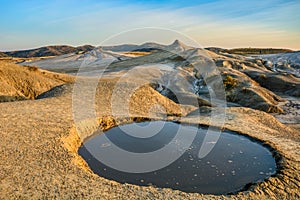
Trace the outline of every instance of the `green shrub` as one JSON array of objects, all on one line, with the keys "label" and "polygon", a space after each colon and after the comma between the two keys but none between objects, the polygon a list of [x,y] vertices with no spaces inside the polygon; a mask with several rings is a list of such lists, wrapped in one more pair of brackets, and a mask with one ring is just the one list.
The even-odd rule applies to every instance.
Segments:
[{"label": "green shrub", "polygon": [[224,85],[226,90],[232,89],[232,88],[236,87],[238,82],[237,79],[233,78],[233,77],[228,75],[228,77],[227,75],[223,81]]}]

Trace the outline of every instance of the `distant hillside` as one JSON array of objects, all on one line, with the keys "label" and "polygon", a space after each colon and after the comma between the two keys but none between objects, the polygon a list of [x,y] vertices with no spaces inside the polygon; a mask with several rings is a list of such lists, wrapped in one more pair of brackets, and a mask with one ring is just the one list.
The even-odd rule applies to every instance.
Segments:
[{"label": "distant hillside", "polygon": [[228,53],[233,54],[250,55],[267,54],[275,54],[282,53],[293,52],[292,50],[288,49],[283,49],[265,48],[236,48],[234,49],[230,49],[224,50],[222,51]]},{"label": "distant hillside", "polygon": [[83,46],[79,46],[75,48],[76,50],[76,52],[83,51],[85,52],[93,50],[95,47],[91,45],[85,45]]},{"label": "distant hillside", "polygon": [[102,46],[103,50],[109,51],[120,52],[138,51],[143,52],[150,52],[156,50],[162,49],[166,46],[164,45],[159,44],[152,42],[148,42],[141,45],[130,44],[126,44],[113,46]]},{"label": "distant hillside", "polygon": [[65,54],[77,52],[82,51],[89,51],[93,49],[94,49],[94,47],[90,45],[86,45],[77,47],[75,47],[64,45],[59,45],[57,46],[49,46],[26,50],[17,51],[3,52],[7,55],[13,57],[27,58],[32,57],[52,56],[56,56]]},{"label": "distant hillside", "polygon": [[182,42],[178,40],[175,40],[172,44],[168,45],[159,44],[154,42],[150,42],[144,43],[140,45],[126,44],[122,45],[110,46],[103,46],[102,49],[107,51],[124,52],[154,52],[158,50],[185,50],[189,48],[191,48]]},{"label": "distant hillside", "polygon": [[[55,46],[49,46],[26,50],[14,51],[4,52],[0,52],[0,57],[4,57],[9,56],[19,58],[44,57],[45,56],[56,56],[83,51],[85,52],[93,50],[96,47],[89,45],[87,45],[76,47],[65,45],[57,45]],[[185,45],[181,42],[176,39],[172,44],[168,45],[164,45],[152,42],[148,42],[140,45],[131,44],[127,44],[111,46],[102,46],[101,48],[106,51],[123,52],[154,52],[158,50],[165,49],[176,49],[181,50],[189,48],[189,47]],[[208,47],[204,49],[212,51],[216,53],[225,53],[247,55],[274,54],[283,53],[293,52],[292,50],[288,49],[261,48],[243,48],[227,49],[215,47]]]}]

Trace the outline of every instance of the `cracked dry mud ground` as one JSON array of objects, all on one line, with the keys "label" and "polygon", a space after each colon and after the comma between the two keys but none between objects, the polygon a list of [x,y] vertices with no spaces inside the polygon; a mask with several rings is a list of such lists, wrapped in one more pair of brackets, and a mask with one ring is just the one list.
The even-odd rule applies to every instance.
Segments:
[{"label": "cracked dry mud ground", "polygon": [[[218,196],[193,193],[186,193],[164,188],[147,187],[128,184],[122,184],[102,178],[92,173],[77,152],[83,138],[88,136],[99,127],[105,130],[118,124],[144,119],[140,117],[162,118],[157,114],[148,112],[154,104],[159,104],[165,107],[169,116],[168,119],[197,124],[213,124],[206,115],[197,116],[189,115],[179,118],[180,114],[185,115],[194,109],[188,106],[182,107],[164,97],[148,86],[142,87],[133,96],[130,103],[131,118],[111,118],[110,101],[109,101],[115,81],[114,79],[104,79],[99,85],[96,105],[97,119],[87,119],[77,124],[78,130],[74,128],[72,109],[72,90],[56,97],[43,99],[1,103],[0,108],[0,132],[1,136],[0,147],[0,198],[5,199],[34,199],[48,198],[67,199],[71,198],[128,199],[238,199],[299,199],[300,177],[299,173],[300,167],[300,137],[299,132],[282,124],[269,114],[248,108],[228,108],[226,117],[225,128],[253,137],[269,145],[277,151],[281,156],[277,156],[277,163],[280,169],[276,175],[263,182],[252,186],[246,191],[233,195],[222,195]],[[123,83],[122,89],[126,92],[127,83]],[[88,92],[82,94],[84,99]],[[121,94],[118,98],[122,98]]]}]

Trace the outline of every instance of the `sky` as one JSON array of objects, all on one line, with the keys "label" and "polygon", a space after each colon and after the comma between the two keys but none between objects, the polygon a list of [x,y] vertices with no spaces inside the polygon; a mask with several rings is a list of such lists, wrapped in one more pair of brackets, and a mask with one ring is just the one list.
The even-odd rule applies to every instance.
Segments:
[{"label": "sky", "polygon": [[[204,47],[212,46],[225,48],[248,47],[263,47],[300,49],[300,0],[183,0],[150,0],[146,1],[130,0],[114,0],[110,1],[92,0],[54,0],[50,1],[26,0],[0,0],[0,51],[4,51],[34,48],[49,45],[68,45],[77,46],[85,44],[98,45],[110,38],[106,44],[125,43],[143,43],[145,38],[139,36],[130,31],[136,29],[140,30],[147,27],[154,27],[158,29],[170,30],[190,38],[196,41]],[[174,38],[168,35],[167,31],[152,34],[152,42],[171,43]],[[133,34],[125,40],[110,39],[116,35],[128,32]]]}]

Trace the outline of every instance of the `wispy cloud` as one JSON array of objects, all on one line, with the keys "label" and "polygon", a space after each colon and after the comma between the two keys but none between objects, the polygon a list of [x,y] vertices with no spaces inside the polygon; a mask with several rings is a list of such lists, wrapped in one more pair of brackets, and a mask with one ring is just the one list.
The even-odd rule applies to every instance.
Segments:
[{"label": "wispy cloud", "polygon": [[[212,1],[212,0],[200,1],[190,1],[186,2],[180,1],[157,1],[153,0],[146,3],[130,0],[121,0],[106,2],[100,2],[92,0],[88,0],[83,3],[80,1],[56,1],[30,8],[36,2],[31,0],[28,7],[24,2],[20,8],[25,7],[12,18],[7,18],[6,22],[2,21],[0,24],[3,29],[2,34],[13,35],[18,36],[19,39],[0,41],[0,48],[10,48],[13,43],[26,45],[32,43],[32,46],[42,45],[46,43],[65,43],[77,45],[85,43],[99,44],[104,39],[114,34],[124,31],[136,28],[149,27],[159,27],[171,29],[187,34],[201,43],[208,46],[221,46],[225,47],[246,46],[254,46],[287,47],[296,49],[300,48],[299,38],[300,32],[300,11],[300,2],[296,0],[259,0],[247,1],[225,0]],[[0,15],[7,15],[10,11],[3,11]],[[163,37],[166,43],[169,42],[167,37]],[[138,43],[140,38],[136,37]]]}]

